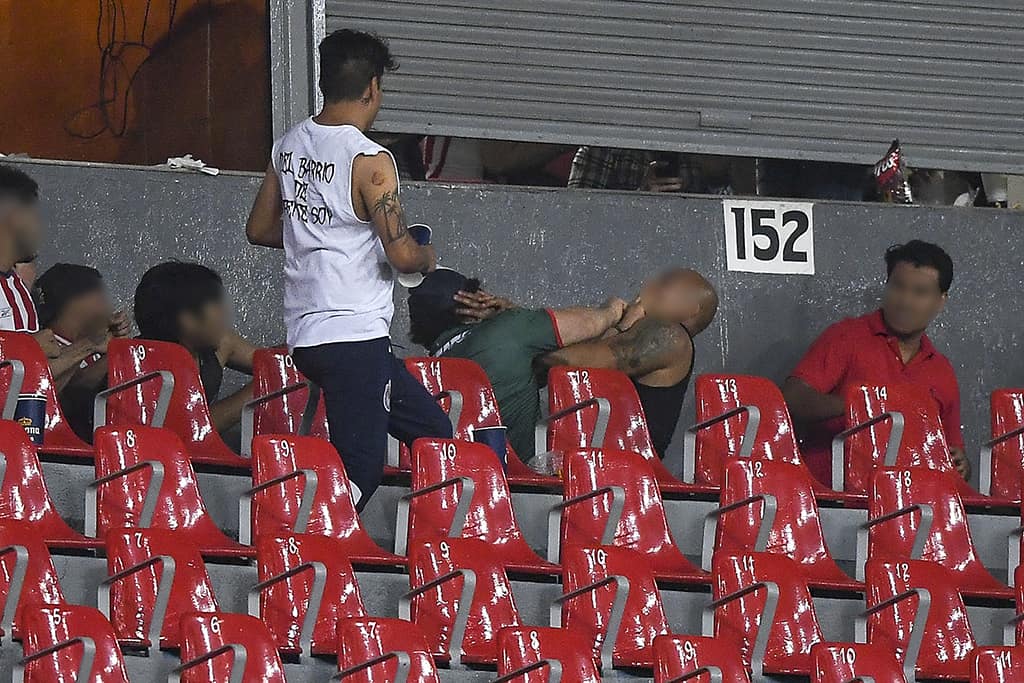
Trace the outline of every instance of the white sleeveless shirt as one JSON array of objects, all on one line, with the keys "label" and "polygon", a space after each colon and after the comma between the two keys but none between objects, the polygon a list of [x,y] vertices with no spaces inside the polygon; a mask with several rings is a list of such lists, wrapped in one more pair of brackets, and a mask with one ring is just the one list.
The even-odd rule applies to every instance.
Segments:
[{"label": "white sleeveless shirt", "polygon": [[352,204],[351,172],[354,160],[359,155],[390,154],[385,148],[369,139],[357,128],[351,125],[327,126],[316,123],[310,118],[296,125],[273,145],[272,161],[280,181],[283,204],[283,240],[285,253],[284,313],[289,349],[337,342],[362,341],[388,336],[394,310],[393,295],[393,272],[373,225],[357,217]]}]

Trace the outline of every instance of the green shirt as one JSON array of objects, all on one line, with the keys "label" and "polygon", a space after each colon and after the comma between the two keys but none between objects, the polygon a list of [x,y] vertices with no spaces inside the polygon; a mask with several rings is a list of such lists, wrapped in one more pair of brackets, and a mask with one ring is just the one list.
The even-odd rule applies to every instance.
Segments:
[{"label": "green shirt", "polygon": [[482,367],[492,384],[503,422],[507,427],[509,440],[517,455],[526,461],[534,457],[534,428],[540,417],[539,389],[533,367],[533,361],[536,356],[560,348],[559,340],[552,314],[547,310],[511,309],[476,325],[454,328],[442,334],[436,344],[435,355],[473,360]]}]

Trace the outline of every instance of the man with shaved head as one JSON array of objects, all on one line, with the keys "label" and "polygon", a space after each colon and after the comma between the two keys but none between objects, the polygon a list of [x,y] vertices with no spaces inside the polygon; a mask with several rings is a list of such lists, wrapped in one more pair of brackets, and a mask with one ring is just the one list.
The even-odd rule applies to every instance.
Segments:
[{"label": "man with shaved head", "polygon": [[477,362],[489,376],[514,450],[525,461],[534,456],[533,429],[540,416],[537,374],[557,365],[618,369],[632,378],[642,402],[656,452],[662,457],[672,438],[694,366],[694,338],[713,321],[719,300],[714,289],[697,271],[682,269],[668,271],[645,283],[631,304],[614,297],[603,306],[554,309],[524,309],[480,290],[480,282],[443,268],[427,276],[422,285],[411,290],[409,301],[412,340],[426,347],[432,355],[465,358]]}]

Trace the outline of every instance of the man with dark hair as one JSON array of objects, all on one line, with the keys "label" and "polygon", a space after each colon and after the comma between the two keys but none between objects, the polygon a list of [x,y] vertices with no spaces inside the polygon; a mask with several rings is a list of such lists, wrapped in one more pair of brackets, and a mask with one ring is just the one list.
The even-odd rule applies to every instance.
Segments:
[{"label": "man with dark hair", "polygon": [[[32,262],[36,258],[42,231],[42,222],[38,207],[39,192],[37,183],[22,170],[6,165],[0,165],[0,294],[0,330],[36,333],[40,330],[37,312],[27,286],[15,271],[16,264]],[[54,356],[57,349],[47,333],[36,338],[50,356]]]},{"label": "man with dark hair", "polygon": [[90,442],[92,438],[93,400],[97,392],[105,388],[107,375],[106,351],[107,343],[111,337],[127,337],[131,332],[128,317],[122,310],[114,311],[100,273],[93,267],[58,262],[37,278],[31,291],[37,306],[40,325],[50,331],[61,350],[59,356],[49,362],[65,417],[77,435]]},{"label": "man with dark hair", "polygon": [[152,267],[143,276],[136,290],[134,300],[134,316],[142,338],[173,342],[184,346],[195,359],[214,425],[221,434],[239,425],[243,405],[252,398],[251,382],[230,396],[219,400],[224,366],[251,375],[255,347],[229,326],[229,311],[221,278],[216,272],[202,265],[177,261],[169,261]]},{"label": "man with dark hair", "polygon": [[959,388],[954,370],[948,359],[935,348],[925,332],[930,324],[944,309],[953,278],[953,263],[948,254],[937,245],[913,239],[907,244],[890,246],[885,255],[887,279],[880,309],[857,318],[849,318],[832,325],[814,342],[783,386],[783,393],[801,434],[802,452],[814,474],[825,483],[831,483],[831,439],[844,428],[845,408],[842,393],[845,387],[863,384],[910,383],[927,387],[940,406],[943,427],[955,464],[963,477],[969,479],[970,465],[966,458],[961,428]]},{"label": "man with dark hair", "polygon": [[491,380],[510,442],[518,455],[528,461],[534,456],[533,429],[540,416],[538,370],[543,374],[549,366],[568,365],[619,369],[633,378],[643,404],[656,451],[663,456],[674,432],[694,363],[693,337],[707,327],[717,310],[717,296],[709,283],[694,270],[671,270],[646,283],[632,304],[613,297],[604,306],[530,310],[515,307],[509,302],[479,290],[479,282],[440,268],[410,292],[409,303],[412,339],[426,346],[432,355],[466,358],[478,362]]},{"label": "man with dark hair", "polygon": [[357,507],[361,510],[381,481],[387,457],[387,436],[389,432],[407,444],[420,437],[450,437],[453,431],[445,413],[392,353],[389,335],[393,313],[393,273],[425,273],[434,270],[436,259],[432,245],[420,245],[410,235],[400,198],[396,163],[387,149],[366,137],[381,107],[383,74],[397,67],[385,42],[370,34],[341,29],[320,42],[320,86],[325,102],[319,114],[296,125],[274,144],[271,161],[249,217],[246,233],[250,243],[285,249],[285,317],[287,340],[297,368],[323,389],[331,439],[343,459],[354,488]]}]

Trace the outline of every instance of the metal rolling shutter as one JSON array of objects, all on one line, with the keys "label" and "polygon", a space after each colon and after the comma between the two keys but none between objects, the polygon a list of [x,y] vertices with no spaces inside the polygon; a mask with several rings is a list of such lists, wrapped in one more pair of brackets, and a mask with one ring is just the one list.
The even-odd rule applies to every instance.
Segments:
[{"label": "metal rolling shutter", "polygon": [[912,166],[1024,173],[1024,2],[1017,0],[712,0],[703,3],[646,0],[320,0],[324,4],[326,32],[345,27],[371,30],[389,38],[402,67],[385,81],[387,98],[376,128],[387,131],[789,158],[874,162],[898,136]]}]

